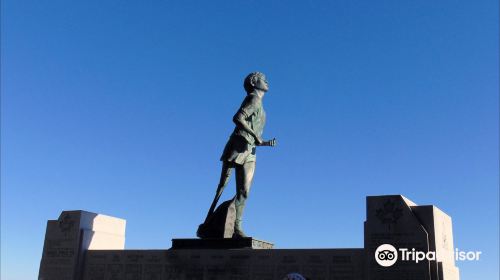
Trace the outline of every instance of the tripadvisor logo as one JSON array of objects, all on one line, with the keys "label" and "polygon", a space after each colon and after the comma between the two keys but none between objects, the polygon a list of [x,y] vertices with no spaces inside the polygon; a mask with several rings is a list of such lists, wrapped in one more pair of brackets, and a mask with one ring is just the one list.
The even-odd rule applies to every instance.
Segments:
[{"label": "tripadvisor logo", "polygon": [[411,250],[404,248],[400,248],[398,250],[390,244],[382,244],[376,249],[375,254],[375,259],[379,265],[385,267],[389,267],[395,264],[398,259],[399,254],[401,261],[412,261],[418,263],[424,260],[428,260],[431,261],[436,260],[435,252],[431,251],[427,252],[420,251],[416,251],[414,248]]},{"label": "tripadvisor logo", "polygon": [[389,244],[382,244],[376,249],[375,254],[375,259],[379,265],[383,266],[384,267],[389,267],[395,264],[398,258],[398,253],[395,247]]},{"label": "tripadvisor logo", "polygon": [[[397,262],[399,256],[402,261],[411,261],[417,263],[425,260],[430,261],[436,261],[436,252],[432,251],[425,252],[423,251],[416,251],[414,247],[410,250],[406,248],[400,248],[398,250],[390,244],[382,244],[376,249],[375,254],[375,259],[377,263],[381,266],[385,267],[389,267],[393,265]],[[459,261],[467,260],[471,261],[475,260],[479,260],[481,252],[480,251],[474,252],[473,251],[467,252],[460,251],[456,248],[454,254],[455,260]]]}]

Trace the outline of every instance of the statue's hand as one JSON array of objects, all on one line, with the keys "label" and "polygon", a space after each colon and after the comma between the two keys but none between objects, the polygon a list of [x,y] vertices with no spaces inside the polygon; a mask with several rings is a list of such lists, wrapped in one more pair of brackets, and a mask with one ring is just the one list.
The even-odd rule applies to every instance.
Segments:
[{"label": "statue's hand", "polygon": [[276,139],[274,138],[271,140],[269,140],[265,142],[265,146],[269,146],[274,147],[276,144]]}]

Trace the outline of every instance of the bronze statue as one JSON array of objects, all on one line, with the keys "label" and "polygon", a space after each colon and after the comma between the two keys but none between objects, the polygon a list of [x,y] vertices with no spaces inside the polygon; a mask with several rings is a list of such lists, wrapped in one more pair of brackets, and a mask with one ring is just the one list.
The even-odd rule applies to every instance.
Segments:
[{"label": "bronze statue", "polygon": [[203,238],[209,236],[206,232],[210,218],[214,215],[214,210],[223,191],[228,182],[233,168],[235,169],[236,177],[236,196],[234,199],[234,204],[235,214],[233,238],[237,238],[246,237],[242,229],[242,216],[245,205],[253,179],[256,161],[256,146],[276,146],[276,139],[265,141],[261,138],[266,119],[266,115],[262,105],[262,99],[269,88],[268,83],[264,74],[259,72],[255,72],[248,75],[244,81],[244,87],[247,94],[235,116],[234,114],[233,121],[236,126],[227,143],[220,159],[222,162],[222,169],[220,179],[215,196],[207,215],[204,224],[200,225],[197,235]]}]

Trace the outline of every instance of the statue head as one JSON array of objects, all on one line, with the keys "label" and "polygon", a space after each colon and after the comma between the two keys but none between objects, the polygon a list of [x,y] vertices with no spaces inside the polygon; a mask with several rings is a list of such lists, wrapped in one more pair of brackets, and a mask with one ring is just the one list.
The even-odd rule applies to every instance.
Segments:
[{"label": "statue head", "polygon": [[254,89],[259,89],[264,91],[268,91],[268,86],[266,78],[264,74],[260,72],[252,72],[245,78],[244,83],[244,87],[247,94],[251,93]]}]

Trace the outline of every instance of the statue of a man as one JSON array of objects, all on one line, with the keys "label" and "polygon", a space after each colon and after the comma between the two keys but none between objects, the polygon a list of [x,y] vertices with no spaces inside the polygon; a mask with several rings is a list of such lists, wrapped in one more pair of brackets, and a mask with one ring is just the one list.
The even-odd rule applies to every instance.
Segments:
[{"label": "statue of a man", "polygon": [[234,114],[233,121],[236,126],[225,147],[220,160],[222,161],[222,171],[215,197],[209,210],[205,223],[213,213],[217,203],[223,191],[229,180],[232,169],[235,169],[236,175],[236,191],[235,206],[236,214],[233,238],[246,237],[242,228],[242,216],[245,205],[253,179],[256,162],[256,146],[276,146],[276,139],[265,141],[262,139],[262,135],[266,119],[266,115],[263,106],[262,101],[265,94],[269,88],[268,83],[264,74],[259,72],[255,72],[248,75],[244,81],[244,87],[247,94],[235,116]]}]

